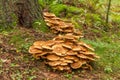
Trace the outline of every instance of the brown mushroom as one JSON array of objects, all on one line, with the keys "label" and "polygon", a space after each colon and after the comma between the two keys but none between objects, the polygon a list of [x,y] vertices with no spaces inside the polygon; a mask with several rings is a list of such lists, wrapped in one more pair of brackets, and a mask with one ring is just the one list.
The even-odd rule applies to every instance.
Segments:
[{"label": "brown mushroom", "polygon": [[95,61],[95,59],[91,57],[87,56],[83,54],[78,54],[76,55],[82,59],[85,59],[93,61]]},{"label": "brown mushroom", "polygon": [[60,57],[56,55],[52,54],[54,55],[47,55],[47,57],[46,57],[48,60],[55,61],[60,59]]},{"label": "brown mushroom", "polygon": [[87,48],[93,51],[95,51],[94,48],[93,48],[89,45],[88,45],[83,42],[79,42],[78,44]]},{"label": "brown mushroom", "polygon": [[63,66],[57,65],[59,66],[54,66],[53,69],[56,69],[61,71],[66,70],[70,70],[70,67],[68,66]]},{"label": "brown mushroom", "polygon": [[77,55],[78,53],[74,51],[70,50],[65,54],[70,55]]},{"label": "brown mushroom", "polygon": [[40,50],[34,47],[35,46],[30,46],[29,51],[29,53],[33,54],[38,53],[42,53],[42,50]]},{"label": "brown mushroom", "polygon": [[74,40],[74,36],[70,33],[69,33],[65,35],[64,34],[63,38],[71,40]]},{"label": "brown mushroom", "polygon": [[42,45],[46,45],[51,46],[55,44],[55,41],[53,40],[49,40],[47,41]]},{"label": "brown mushroom", "polygon": [[40,57],[47,54],[47,52],[41,52],[43,53],[39,53],[33,54],[33,57],[37,58],[35,59],[40,59]]},{"label": "brown mushroom", "polygon": [[60,44],[64,42],[63,40],[54,40],[56,44]]},{"label": "brown mushroom", "polygon": [[44,41],[37,41],[32,44],[35,46],[41,46],[46,42]]},{"label": "brown mushroom", "polygon": [[56,36],[58,37],[56,37],[52,39],[57,41],[58,40],[63,40],[63,36],[61,35]]},{"label": "brown mushroom", "polygon": [[95,53],[88,51],[84,52],[81,53],[83,54],[93,58],[101,58],[99,56],[95,55]]},{"label": "brown mushroom", "polygon": [[46,63],[51,66],[56,66],[61,64],[63,62],[59,61],[51,61]]},{"label": "brown mushroom", "polygon": [[60,57],[62,58],[58,59],[64,63],[73,63],[73,61],[69,59],[65,59],[64,57]]},{"label": "brown mushroom", "polygon": [[72,49],[73,43],[69,42],[66,42],[61,45],[64,47],[70,49]]},{"label": "brown mushroom", "polygon": [[73,69],[77,69],[81,67],[82,65],[86,63],[86,61],[80,60],[80,61],[70,64],[70,65]]},{"label": "brown mushroom", "polygon": [[43,12],[43,15],[50,18],[52,17],[56,17],[55,14],[50,13],[46,12]]},{"label": "brown mushroom", "polygon": [[51,47],[47,45],[43,45],[42,47],[43,49],[52,50],[52,48]]},{"label": "brown mushroom", "polygon": [[61,64],[61,66],[65,66],[69,64],[65,62],[61,62],[60,66]]},{"label": "brown mushroom", "polygon": [[79,58],[75,56],[67,56],[69,55],[65,56],[64,58],[75,61],[75,62],[79,61]]},{"label": "brown mushroom", "polygon": [[83,49],[81,46],[74,45],[72,48],[73,51],[79,51]]},{"label": "brown mushroom", "polygon": [[60,56],[65,56],[67,51],[67,49],[63,48],[61,44],[56,44],[52,47],[53,51],[52,52]]},{"label": "brown mushroom", "polygon": [[42,49],[42,46],[38,45],[34,45],[34,48],[38,49]]},{"label": "brown mushroom", "polygon": [[54,20],[61,21],[63,21],[61,19],[57,17],[54,17],[50,19]]},{"label": "brown mushroom", "polygon": [[69,63],[73,63],[73,61],[68,59],[66,59],[62,62]]},{"label": "brown mushroom", "polygon": [[61,56],[60,61],[64,61],[65,59],[66,58],[62,57]]}]

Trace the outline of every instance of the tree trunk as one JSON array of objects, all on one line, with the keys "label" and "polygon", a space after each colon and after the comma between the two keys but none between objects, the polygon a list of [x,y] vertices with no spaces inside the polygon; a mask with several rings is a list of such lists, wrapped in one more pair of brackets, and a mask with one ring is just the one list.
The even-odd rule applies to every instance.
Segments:
[{"label": "tree trunk", "polygon": [[108,24],[109,18],[110,9],[111,5],[111,0],[109,0],[108,5],[106,17],[106,24]]},{"label": "tree trunk", "polygon": [[0,0],[0,16],[1,14],[0,19],[0,25],[9,28],[7,27],[12,27],[16,24],[17,24],[24,27],[32,27],[33,22],[35,21],[39,21],[41,23],[42,27],[45,26],[45,23],[42,16],[42,11],[40,5],[38,4],[38,0]]}]

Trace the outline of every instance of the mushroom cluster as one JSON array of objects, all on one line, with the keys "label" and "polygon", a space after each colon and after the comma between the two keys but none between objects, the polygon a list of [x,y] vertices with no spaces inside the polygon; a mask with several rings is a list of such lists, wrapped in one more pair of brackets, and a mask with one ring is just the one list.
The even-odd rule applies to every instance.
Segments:
[{"label": "mushroom cluster", "polygon": [[71,23],[66,22],[57,17],[53,14],[51,13],[45,12],[43,13],[45,21],[48,27],[51,27],[49,28],[53,31],[51,32],[58,33],[74,33],[75,32],[74,27],[75,26]]},{"label": "mushroom cluster", "polygon": [[[95,61],[95,59],[99,58],[99,57],[95,55],[94,50],[92,47],[85,43],[81,41],[79,41],[82,36],[81,37],[81,32],[76,30],[73,25],[74,24],[70,23],[64,21],[57,17],[53,14],[51,13],[45,12],[43,13],[46,24],[48,25],[53,32],[58,34],[58,33],[60,34],[51,40],[45,41],[38,41],[34,42],[32,46],[29,49],[29,53],[30,53],[37,59],[43,58],[45,61],[45,63],[52,67],[54,69],[63,71],[64,70],[68,70],[82,68],[86,69],[87,68],[92,69],[92,68],[89,63],[93,61]],[[61,34],[62,32],[62,36]]]},{"label": "mushroom cluster", "polygon": [[53,68],[53,69],[60,70],[68,70],[82,68],[87,68],[91,69],[91,66],[89,64],[90,62],[95,60],[96,58],[100,58],[94,54],[96,53],[93,53],[94,49],[90,46],[84,43],[85,42],[78,41],[80,37],[81,36],[77,36],[72,33],[68,33],[64,35],[59,35],[51,40],[45,41],[38,41],[34,42],[32,46],[29,49],[29,54],[30,52],[33,56],[34,57],[38,59],[42,58],[46,61],[44,62]]}]

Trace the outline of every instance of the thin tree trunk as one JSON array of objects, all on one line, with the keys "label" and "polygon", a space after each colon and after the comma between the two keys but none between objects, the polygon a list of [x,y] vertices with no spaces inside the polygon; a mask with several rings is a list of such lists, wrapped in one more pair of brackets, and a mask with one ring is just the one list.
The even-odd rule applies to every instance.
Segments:
[{"label": "thin tree trunk", "polygon": [[111,0],[109,0],[107,11],[106,18],[106,24],[108,24],[109,18],[110,9],[111,5]]}]

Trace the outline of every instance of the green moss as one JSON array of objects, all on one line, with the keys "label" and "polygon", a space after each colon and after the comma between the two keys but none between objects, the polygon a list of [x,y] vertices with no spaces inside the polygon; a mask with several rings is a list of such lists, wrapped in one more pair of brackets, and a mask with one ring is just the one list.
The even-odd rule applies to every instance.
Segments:
[{"label": "green moss", "polygon": [[79,14],[84,12],[83,8],[79,8],[72,6],[67,6],[67,12],[70,13],[74,13]]},{"label": "green moss", "polygon": [[62,4],[54,4],[50,5],[50,12],[54,13],[56,16],[59,16],[61,12],[62,12],[66,11],[67,7],[66,5]]},{"label": "green moss", "polygon": [[78,14],[83,12],[85,11],[81,8],[78,8],[73,6],[69,6],[62,4],[51,4],[50,7],[50,11],[58,16],[59,16],[61,12],[65,12],[67,15],[71,15],[69,13],[75,14],[73,13]]}]

